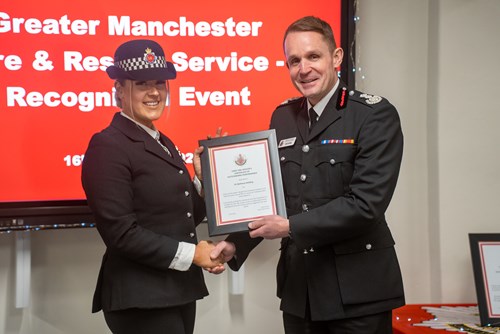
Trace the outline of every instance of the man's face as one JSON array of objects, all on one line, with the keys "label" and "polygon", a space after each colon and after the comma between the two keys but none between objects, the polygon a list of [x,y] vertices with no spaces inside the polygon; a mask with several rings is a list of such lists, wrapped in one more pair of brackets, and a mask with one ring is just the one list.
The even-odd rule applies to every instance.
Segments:
[{"label": "man's face", "polygon": [[114,85],[121,100],[123,112],[140,123],[148,127],[153,128],[153,122],[160,118],[166,105],[167,90],[166,81],[160,80],[141,81],[125,80],[123,87],[119,82]]},{"label": "man's face", "polygon": [[284,48],[290,75],[293,84],[310,102],[313,105],[317,104],[333,87],[338,79],[336,68],[342,63],[343,52],[341,48],[334,49],[333,54],[328,50],[328,45],[324,40],[321,34],[314,32],[292,32],[287,35],[284,45]]}]

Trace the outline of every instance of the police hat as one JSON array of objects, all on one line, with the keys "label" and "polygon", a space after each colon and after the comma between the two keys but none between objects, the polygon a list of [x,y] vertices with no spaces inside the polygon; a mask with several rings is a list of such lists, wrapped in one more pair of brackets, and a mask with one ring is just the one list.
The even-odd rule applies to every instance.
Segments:
[{"label": "police hat", "polygon": [[114,56],[114,65],[109,66],[106,70],[110,78],[115,80],[128,79],[137,81],[160,80],[176,79],[176,71],[174,65],[165,59],[165,55],[163,49],[157,42],[150,40],[131,40],[120,45],[117,49]]}]

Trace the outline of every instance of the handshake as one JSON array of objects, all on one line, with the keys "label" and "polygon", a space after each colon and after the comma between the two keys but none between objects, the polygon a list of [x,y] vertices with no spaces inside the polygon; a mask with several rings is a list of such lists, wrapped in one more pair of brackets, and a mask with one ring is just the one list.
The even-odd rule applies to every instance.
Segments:
[{"label": "handshake", "polygon": [[[234,243],[226,241],[215,242],[203,240],[199,242],[196,246],[193,262],[196,265],[203,268],[211,273],[217,274],[222,273],[225,269],[224,264],[232,259],[235,254],[236,250]],[[288,219],[277,215],[268,215],[251,222],[248,224],[249,232],[249,236],[252,238],[257,238],[259,237],[270,240],[289,236],[290,231],[290,227]]]},{"label": "handshake", "polygon": [[209,240],[202,240],[196,245],[193,263],[198,266],[203,268],[209,272],[214,274],[218,274],[222,273],[226,269],[224,264],[232,259],[235,253],[236,249],[234,244],[226,241],[222,241],[215,243]]}]

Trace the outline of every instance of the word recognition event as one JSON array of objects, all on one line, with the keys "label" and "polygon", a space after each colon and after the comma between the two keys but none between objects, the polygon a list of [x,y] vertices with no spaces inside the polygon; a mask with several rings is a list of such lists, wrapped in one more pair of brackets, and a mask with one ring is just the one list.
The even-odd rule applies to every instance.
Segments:
[{"label": "word recognition event", "polygon": [[113,55],[118,46],[129,40],[148,39],[158,42],[165,49],[165,58],[175,66],[177,77],[168,83],[171,94],[165,112],[156,125],[161,132],[168,133],[192,173],[193,152],[200,141],[220,126],[231,135],[268,130],[271,112],[283,101],[298,95],[289,80],[282,45],[283,34],[291,19],[301,17],[305,12],[322,17],[333,25],[340,46],[341,26],[341,0],[291,0],[236,2],[227,0],[175,2],[160,4],[155,8],[144,2],[77,0],[69,2],[61,0],[2,2],[0,13],[0,142],[9,144],[0,146],[0,158],[7,163],[0,165],[0,203],[85,200],[80,181],[81,166],[85,158],[84,152],[92,135],[110,124],[111,115],[119,110],[115,102],[115,90],[105,71],[114,63]]}]

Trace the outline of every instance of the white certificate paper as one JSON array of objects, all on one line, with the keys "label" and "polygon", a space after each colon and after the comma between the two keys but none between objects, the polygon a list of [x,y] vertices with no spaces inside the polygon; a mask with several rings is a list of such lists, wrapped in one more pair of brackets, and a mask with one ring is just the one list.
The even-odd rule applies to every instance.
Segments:
[{"label": "white certificate paper", "polygon": [[214,190],[215,212],[217,225],[233,224],[246,221],[251,221],[266,215],[277,214],[276,207],[268,144],[268,140],[259,140],[251,142],[235,144],[212,148],[210,152],[211,169],[213,170],[212,179]]},{"label": "white certificate paper", "polygon": [[275,129],[214,138],[199,141],[200,146],[205,147],[201,157],[204,193],[209,234],[211,236],[236,233],[248,233],[248,223],[267,215],[279,215],[283,217],[287,217],[281,173],[281,166]]},{"label": "white certificate paper", "polygon": [[481,265],[483,273],[488,313],[490,318],[496,318],[500,317],[500,241],[484,241],[479,243]]}]

